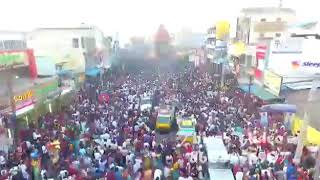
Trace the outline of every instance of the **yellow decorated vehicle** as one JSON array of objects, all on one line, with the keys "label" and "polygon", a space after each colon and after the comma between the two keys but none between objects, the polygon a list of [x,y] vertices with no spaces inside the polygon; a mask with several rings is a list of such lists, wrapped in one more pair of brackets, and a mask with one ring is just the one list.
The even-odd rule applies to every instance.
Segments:
[{"label": "yellow decorated vehicle", "polygon": [[170,113],[168,112],[170,111],[164,110],[160,110],[158,114],[158,115],[156,123],[156,129],[159,131],[169,131],[171,130],[172,122],[172,118]]},{"label": "yellow decorated vehicle", "polygon": [[182,140],[182,141],[187,142],[192,144],[197,143],[196,133],[195,126],[195,120],[191,118],[189,119],[180,119],[179,124],[179,131],[177,133],[177,137]]}]

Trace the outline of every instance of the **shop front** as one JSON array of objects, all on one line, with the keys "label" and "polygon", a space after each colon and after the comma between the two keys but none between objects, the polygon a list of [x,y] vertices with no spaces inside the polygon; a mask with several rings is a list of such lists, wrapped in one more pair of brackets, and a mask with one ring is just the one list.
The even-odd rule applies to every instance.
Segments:
[{"label": "shop front", "polygon": [[[58,82],[55,80],[47,82],[38,85],[27,91],[18,94],[14,96],[14,99],[16,107],[15,118],[16,116],[16,126],[18,129],[22,129],[30,127],[30,125],[37,125],[37,121],[40,116],[45,114],[49,112],[53,112],[58,111],[60,107],[59,102],[57,97],[60,96],[61,91],[58,87]],[[6,111],[7,113],[11,113],[11,108],[7,108]]]},{"label": "shop front", "polygon": [[[35,93],[31,90],[28,90],[23,92],[17,93],[13,96],[13,100],[14,100],[16,110],[15,115],[15,122],[12,123],[17,123],[13,126],[18,128],[23,127],[27,127],[34,122],[34,112],[36,101],[34,94]],[[8,104],[5,109],[2,110],[1,113],[6,114],[12,114],[12,107]]]}]

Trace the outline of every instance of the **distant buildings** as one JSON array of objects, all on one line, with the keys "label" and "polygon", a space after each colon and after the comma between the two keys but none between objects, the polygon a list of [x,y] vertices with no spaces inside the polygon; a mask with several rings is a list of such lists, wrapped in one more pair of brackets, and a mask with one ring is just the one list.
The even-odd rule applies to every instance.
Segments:
[{"label": "distant buildings", "polygon": [[200,33],[192,32],[192,30],[190,29],[185,28],[180,31],[174,34],[174,38],[172,42],[172,43],[176,48],[181,49],[189,49],[200,48],[206,40],[207,36],[206,38],[207,34],[205,33]]}]

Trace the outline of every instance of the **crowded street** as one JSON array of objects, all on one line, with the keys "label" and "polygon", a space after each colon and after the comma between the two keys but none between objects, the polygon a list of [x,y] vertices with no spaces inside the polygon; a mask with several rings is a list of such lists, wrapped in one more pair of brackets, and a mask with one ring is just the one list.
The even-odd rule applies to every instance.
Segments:
[{"label": "crowded street", "polygon": [[[124,180],[130,179],[143,180],[153,180],[169,179],[178,180],[201,179],[263,179],[311,179],[315,159],[306,154],[306,159],[301,165],[295,165],[293,158],[296,144],[288,141],[288,136],[293,137],[283,123],[283,117],[279,114],[270,117],[269,123],[263,125],[260,120],[259,109],[263,102],[256,97],[239,90],[235,79],[221,88],[219,83],[213,80],[212,74],[202,69],[189,64],[180,72],[163,71],[164,74],[150,70],[128,73],[123,71],[110,73],[100,81],[88,84],[75,93],[73,103],[61,112],[57,113],[48,113],[40,119],[39,128],[34,125],[19,134],[17,147],[6,154],[2,153],[0,157],[1,171],[1,179],[67,179],[91,179]],[[90,88],[96,89],[95,95],[91,96],[88,92]]]}]

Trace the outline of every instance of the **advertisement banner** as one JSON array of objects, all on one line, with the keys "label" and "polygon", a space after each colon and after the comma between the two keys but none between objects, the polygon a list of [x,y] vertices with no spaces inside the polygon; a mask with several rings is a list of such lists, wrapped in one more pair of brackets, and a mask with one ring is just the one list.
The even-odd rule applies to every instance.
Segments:
[{"label": "advertisement banner", "polygon": [[5,69],[11,66],[16,67],[23,66],[27,66],[29,65],[28,56],[27,52],[23,51],[0,51],[0,70]]},{"label": "advertisement banner", "polygon": [[268,70],[265,70],[264,75],[264,84],[268,89],[271,93],[277,96],[279,96],[281,89],[282,81],[282,77]]}]

